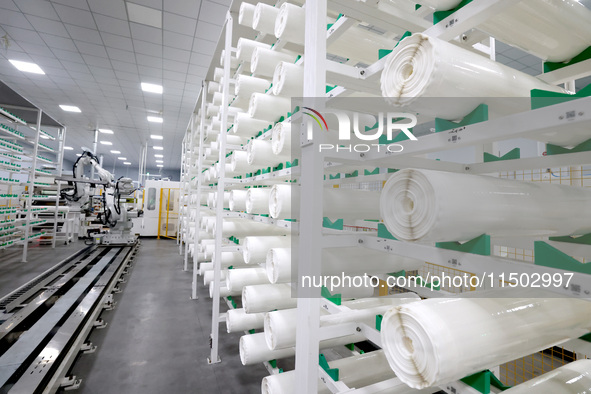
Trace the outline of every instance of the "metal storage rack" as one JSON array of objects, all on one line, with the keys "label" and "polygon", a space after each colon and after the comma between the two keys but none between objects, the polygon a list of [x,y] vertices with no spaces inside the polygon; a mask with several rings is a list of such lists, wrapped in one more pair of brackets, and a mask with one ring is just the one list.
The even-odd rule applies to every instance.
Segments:
[{"label": "metal storage rack", "polygon": [[[277,223],[271,219],[223,211],[223,191],[233,187],[270,183],[297,175],[301,181],[303,214],[298,224],[301,244],[307,246],[300,249],[300,274],[316,275],[320,273],[320,255],[322,247],[359,246],[423,260],[451,271],[460,269],[471,274],[498,273],[509,270],[524,273],[556,273],[559,269],[531,264],[493,255],[486,256],[377,237],[372,233],[345,233],[337,235],[323,235],[322,224],[322,190],[326,185],[385,181],[388,175],[382,171],[377,175],[325,180],[322,173],[314,171],[332,162],[384,168],[425,168],[473,174],[499,173],[589,164],[589,152],[575,152],[557,155],[488,162],[476,159],[473,163],[463,164],[427,159],[423,155],[465,147],[476,147],[479,152],[490,150],[490,143],[521,137],[534,139],[541,129],[565,125],[565,114],[574,112],[578,115],[571,122],[586,126],[591,125],[590,98],[585,98],[470,125],[452,131],[460,134],[461,138],[450,141],[447,131],[420,137],[421,145],[401,141],[404,151],[395,155],[385,153],[318,155],[316,141],[303,141],[301,166],[239,180],[225,178],[226,152],[243,147],[227,147],[225,141],[227,125],[229,89],[231,78],[230,55],[235,49],[236,36],[252,37],[252,33],[234,23],[240,2],[233,3],[207,78],[210,82],[221,49],[225,49],[221,112],[218,186],[207,186],[201,174],[207,167],[203,158],[203,145],[205,140],[206,104],[212,103],[205,83],[184,139],[183,178],[185,185],[185,215],[188,220],[191,209],[196,209],[198,219],[202,192],[217,190],[216,220],[218,232],[215,237],[217,258],[223,249],[220,225],[224,217],[236,216]],[[326,59],[326,45],[356,23],[363,22],[388,32],[393,25],[449,41],[461,35],[465,46],[494,55],[494,38],[488,47],[478,43],[487,38],[472,28],[520,0],[498,0],[486,2],[471,2],[433,26],[424,19],[431,11],[424,7],[412,13],[393,15],[384,12],[379,1],[355,2],[340,0],[322,0],[306,3],[306,41],[304,57],[304,97],[345,96],[353,92],[375,93],[385,61],[385,57],[366,67],[357,67]],[[318,364],[318,344],[320,339],[361,331],[368,340],[380,346],[379,332],[373,327],[353,324],[329,328],[319,328],[319,309],[323,308],[337,314],[342,308],[318,297],[298,299],[298,320],[296,350],[296,381],[304,383],[298,388],[305,392],[313,392],[319,376],[333,392],[349,392],[370,393],[400,384],[397,379],[351,391],[341,382],[334,382]],[[567,83],[591,75],[591,60],[586,60],[539,76],[544,81],[555,84]],[[210,362],[219,362],[217,343],[219,322],[224,316],[219,313],[219,290],[220,266],[215,266],[212,326],[212,348]],[[194,239],[188,239],[188,225],[179,240],[184,247],[185,269],[188,269],[189,246],[193,243],[193,298],[196,298],[199,232],[196,226]],[[574,273],[573,287],[556,291],[582,297],[591,291],[591,277],[583,273]],[[556,247],[570,255],[591,255],[591,246],[553,242]],[[457,393],[478,393],[462,381],[448,383],[442,390]],[[580,340],[573,340],[564,345],[565,349],[584,355],[591,354],[589,347]],[[533,239],[516,239],[503,246],[534,250]],[[344,13],[327,32],[324,26],[328,11]],[[435,293],[426,289],[420,296],[428,297],[446,294],[442,291]],[[261,35],[256,40],[267,40],[279,47],[285,44]],[[325,94],[326,81],[338,86]],[[310,247],[319,237],[323,240],[321,248]],[[301,117],[293,116],[292,121],[304,122]],[[225,247],[240,251],[240,246]]]}]

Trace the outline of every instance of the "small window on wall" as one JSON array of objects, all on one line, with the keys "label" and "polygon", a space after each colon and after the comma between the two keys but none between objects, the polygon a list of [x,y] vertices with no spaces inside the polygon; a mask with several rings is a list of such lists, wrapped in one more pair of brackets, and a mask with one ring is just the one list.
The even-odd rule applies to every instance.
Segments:
[{"label": "small window on wall", "polygon": [[155,210],[156,202],[156,188],[151,187],[151,188],[148,189],[147,210]]}]

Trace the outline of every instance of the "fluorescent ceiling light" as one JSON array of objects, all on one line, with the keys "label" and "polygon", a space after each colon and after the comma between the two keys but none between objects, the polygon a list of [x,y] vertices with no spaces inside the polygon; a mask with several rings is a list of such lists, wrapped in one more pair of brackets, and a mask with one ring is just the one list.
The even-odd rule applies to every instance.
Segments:
[{"label": "fluorescent ceiling light", "polygon": [[157,140],[163,140],[163,136],[159,135],[151,135],[151,138]]},{"label": "fluorescent ceiling light", "polygon": [[125,162],[122,164],[127,165],[131,165],[131,163],[129,162]]},{"label": "fluorescent ceiling light", "polygon": [[159,123],[163,123],[163,119],[162,117],[148,116],[147,115],[147,120],[150,122]]},{"label": "fluorescent ceiling light", "polygon": [[163,150],[163,147],[159,146],[153,146],[153,149],[156,150]]},{"label": "fluorescent ceiling light", "polygon": [[82,111],[77,106],[63,105],[59,105],[60,108],[65,111],[70,112],[75,112],[79,113]]},{"label": "fluorescent ceiling light", "polygon": [[112,142],[108,141],[100,141],[101,144],[106,145],[112,145]]},{"label": "fluorescent ceiling light", "polygon": [[73,150],[73,147],[68,146],[64,146],[64,148],[62,149],[67,150]]},{"label": "fluorescent ceiling light", "polygon": [[39,138],[40,137],[42,139],[50,139],[47,135],[43,134],[40,134]]},{"label": "fluorescent ceiling light", "polygon": [[154,156],[157,158],[163,158],[163,155],[161,154],[155,154]]},{"label": "fluorescent ceiling light", "polygon": [[82,155],[83,154],[77,153],[76,156],[81,157]]},{"label": "fluorescent ceiling light", "polygon": [[118,157],[118,160],[123,160],[124,161],[128,159],[125,157]]},{"label": "fluorescent ceiling light", "polygon": [[163,160],[155,160],[156,163],[163,163]]},{"label": "fluorescent ceiling light", "polygon": [[161,164],[157,164],[157,167],[161,168],[164,166]]},{"label": "fluorescent ceiling light", "polygon": [[147,7],[130,2],[126,2],[127,7],[128,15],[130,21],[155,27],[161,29],[162,27],[162,11],[152,8]]},{"label": "fluorescent ceiling light", "polygon": [[143,83],[142,81],[141,85],[141,89],[146,92],[161,94],[163,93],[163,87],[160,85],[148,83]]},{"label": "fluorescent ceiling light", "polygon": [[115,154],[120,154],[121,152],[117,150],[111,150],[110,153]]},{"label": "fluorescent ceiling light", "polygon": [[100,133],[107,134],[114,134],[113,130],[107,129],[98,129]]},{"label": "fluorescent ceiling light", "polygon": [[42,74],[44,75],[45,73],[38,65],[34,63],[26,62],[15,60],[9,60],[9,62],[19,70],[25,72],[33,73],[38,74]]}]

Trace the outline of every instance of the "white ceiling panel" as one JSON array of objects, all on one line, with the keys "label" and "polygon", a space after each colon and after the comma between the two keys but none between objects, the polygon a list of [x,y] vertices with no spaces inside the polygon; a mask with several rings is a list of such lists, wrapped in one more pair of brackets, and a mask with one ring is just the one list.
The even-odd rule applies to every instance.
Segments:
[{"label": "white ceiling panel", "polygon": [[55,3],[54,7],[61,21],[67,24],[84,27],[95,27],[95,23],[93,18],[91,12],[87,11],[77,8],[56,4]]},{"label": "white ceiling panel", "polygon": [[168,47],[164,47],[163,56],[165,60],[173,60],[178,62],[189,63],[191,56],[191,52],[189,51],[174,48]]},{"label": "white ceiling panel", "polygon": [[56,4],[60,4],[69,6],[86,10],[90,10],[86,1],[74,0],[53,0],[52,3]]},{"label": "white ceiling panel", "polygon": [[204,1],[201,6],[201,11],[199,16],[199,20],[207,21],[214,24],[223,25],[228,9],[228,7],[209,1]]},{"label": "white ceiling panel", "polygon": [[212,42],[217,43],[221,30],[221,26],[210,23],[200,20],[198,20],[195,36]]},{"label": "white ceiling panel", "polygon": [[136,52],[136,56],[137,64],[152,67],[158,68],[162,68],[163,62],[163,60],[161,56],[159,57],[143,55]]},{"label": "white ceiling panel", "polygon": [[195,19],[198,19],[200,10],[200,0],[177,0],[173,1],[164,1],[164,10],[169,12]]},{"label": "white ceiling panel", "polygon": [[98,29],[102,32],[129,37],[131,37],[131,35],[128,21],[94,13],[93,15]]},{"label": "white ceiling panel", "polygon": [[[193,52],[196,52],[204,54],[211,56],[215,52],[216,46],[216,42],[218,41],[211,41],[196,37],[195,39],[194,37],[193,49],[192,47]],[[218,33],[216,34],[220,35],[221,29],[218,29]]]},{"label": "white ceiling panel", "polygon": [[133,41],[133,45],[135,52],[140,54],[152,56],[160,58],[162,57],[163,50],[162,45],[155,44],[150,42],[134,39]]},{"label": "white ceiling panel", "polygon": [[43,41],[50,47],[65,50],[74,51],[78,51],[72,39],[64,37],[57,36],[45,33],[41,33],[40,36]]},{"label": "white ceiling panel", "polygon": [[27,53],[32,56],[34,55],[49,56],[53,56],[53,53],[51,51],[45,44],[41,45],[40,45],[22,42],[20,46]]},{"label": "white ceiling panel", "polygon": [[20,12],[19,8],[16,5],[12,0],[2,0],[4,1],[0,2],[0,8],[3,9],[11,10],[15,11]]},{"label": "white ceiling panel", "polygon": [[105,47],[101,45],[91,44],[91,43],[74,40],[77,47],[80,53],[107,58],[108,56]]},{"label": "white ceiling panel", "polygon": [[181,80],[185,80],[187,71],[188,69],[188,63],[179,62],[171,60],[165,59],[164,58],[163,65],[164,72],[171,71],[178,73],[182,73],[183,74],[180,78],[179,80],[179,77],[174,78],[170,78],[178,81]]},{"label": "white ceiling panel", "polygon": [[[2,26],[4,31],[9,35],[10,39],[20,44],[25,43],[31,43],[39,45],[43,45],[45,43],[41,37],[36,31],[2,24],[1,20],[0,23]],[[2,12],[0,12],[0,19],[1,19]]]},{"label": "white ceiling panel", "polygon": [[102,46],[103,42],[98,30],[93,28],[89,28],[71,25],[65,24],[66,28],[72,38],[73,38],[77,41],[80,41],[85,43],[89,43]]},{"label": "white ceiling panel", "polygon": [[21,12],[31,15],[37,16],[48,19],[52,19],[58,21],[60,20],[51,3],[47,2],[40,2],[36,0],[18,0],[16,3]]},{"label": "white ceiling panel", "polygon": [[162,10],[162,6],[163,0],[133,0],[132,3],[133,3],[153,8],[160,10]]},{"label": "white ceiling panel", "polygon": [[32,25],[28,21],[23,14],[17,11],[13,11],[2,9],[2,12],[0,12],[0,23],[5,29],[5,26],[10,26],[22,28],[27,29],[33,29]]},{"label": "white ceiling panel", "polygon": [[164,36],[163,36],[165,48],[168,47],[191,51],[193,44],[193,36],[185,35],[172,32],[168,31],[164,31]]},{"label": "white ceiling panel", "polygon": [[130,23],[131,28],[132,38],[138,40],[147,41],[156,44],[162,45],[162,30],[154,27],[143,25],[136,23]]},{"label": "white ceiling panel", "polygon": [[26,15],[27,19],[37,32],[41,32],[65,37],[69,37],[68,32],[65,27],[61,22],[55,20],[49,19],[44,18],[31,15]]},{"label": "white ceiling panel", "polygon": [[87,0],[92,12],[105,15],[116,18],[127,20],[127,14],[124,2],[123,0]]},{"label": "white ceiling panel", "polygon": [[86,63],[89,67],[95,67],[101,69],[108,69],[112,72],[112,67],[110,59],[104,57],[100,57],[86,54],[83,54],[82,56]]},{"label": "white ceiling panel", "polygon": [[107,52],[110,59],[124,62],[133,63],[135,66],[135,55],[133,52],[127,51],[122,50],[114,48],[107,48]]},{"label": "white ceiling panel", "polygon": [[115,48],[123,50],[132,51],[134,50],[133,44],[130,38],[119,35],[112,34],[104,32],[100,32],[104,45],[107,47]]},{"label": "white ceiling panel", "polygon": [[163,12],[163,30],[177,33],[187,35],[192,37],[194,35],[196,26],[196,20],[183,16],[167,12]]}]

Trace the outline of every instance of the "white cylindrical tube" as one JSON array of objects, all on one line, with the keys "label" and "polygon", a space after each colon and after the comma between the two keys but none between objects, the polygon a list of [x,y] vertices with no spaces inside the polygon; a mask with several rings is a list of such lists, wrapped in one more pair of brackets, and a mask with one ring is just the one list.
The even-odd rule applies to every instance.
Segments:
[{"label": "white cylindrical tube", "polygon": [[230,190],[229,206],[229,210],[237,212],[244,211],[246,210],[246,204],[247,190]]},{"label": "white cylindrical tube", "polygon": [[263,313],[247,314],[243,308],[234,309],[228,310],[226,317],[226,327],[228,333],[248,331],[248,330],[257,329],[263,328],[264,324],[264,318],[265,314]]},{"label": "white cylindrical tube", "polygon": [[269,34],[273,35],[275,28],[275,22],[279,13],[279,9],[270,5],[262,3],[258,3],[255,8],[253,19],[253,29],[258,31],[264,34]]},{"label": "white cylindrical tube", "polygon": [[[240,295],[240,292],[230,292],[228,288],[224,284],[220,284],[219,290],[220,292],[220,297],[236,296]],[[213,298],[214,283],[213,281],[209,283],[209,294],[210,298]]]},{"label": "white cylindrical tube", "polygon": [[277,64],[273,77],[273,85],[272,89],[274,94],[277,96],[284,96],[301,97],[303,94],[303,85],[304,77],[303,66],[282,61]]},{"label": "white cylindrical tube", "polygon": [[[203,271],[203,281],[205,286],[207,286],[213,281],[214,277],[214,270],[206,270],[208,271]],[[221,274],[220,279],[221,282],[225,281],[227,276],[225,271],[221,271],[220,274]]]},{"label": "white cylindrical tube", "polygon": [[383,317],[381,329],[382,345],[391,368],[402,381],[412,388],[424,388],[440,385],[539,351],[585,334],[591,330],[591,323],[588,318],[591,311],[591,303],[583,299],[562,297],[554,293],[525,289],[482,290],[470,297],[436,298],[393,308]]},{"label": "white cylindrical tube", "polygon": [[249,165],[256,169],[263,168],[271,166],[275,166],[288,160],[291,156],[283,154],[277,155],[273,153],[271,141],[259,139],[252,139],[247,145],[247,160]]},{"label": "white cylindrical tube", "polygon": [[271,82],[267,79],[261,78],[245,75],[238,75],[236,81],[234,92],[235,95],[240,98],[244,97],[245,98],[250,99],[250,96],[254,93],[263,93],[271,86]]},{"label": "white cylindrical tube", "polygon": [[221,266],[225,268],[232,266],[240,265],[244,264],[244,259],[243,261],[242,253],[236,252],[223,252],[222,250],[221,257]]},{"label": "white cylindrical tube", "polygon": [[267,312],[278,309],[277,310],[293,308],[297,307],[297,298],[292,298],[292,289],[290,285],[291,284],[284,283],[280,284],[265,284],[249,286],[245,286],[242,291],[242,303],[244,308],[247,313],[256,313]]},{"label": "white cylindrical tube", "polygon": [[[222,237],[228,237],[233,236],[239,238],[250,236],[283,235],[291,234],[290,233],[289,229],[283,228],[270,224],[256,222],[249,220],[238,219],[236,220],[224,220],[222,228]],[[214,234],[216,229],[214,221],[214,223],[212,231]]]},{"label": "white cylindrical tube", "polygon": [[305,25],[300,22],[305,20],[305,11],[302,7],[288,3],[284,3],[280,8],[275,24],[274,31],[275,37],[289,42],[293,42],[299,44],[303,44],[302,38],[304,35],[305,29]]},{"label": "white cylindrical tube", "polygon": [[270,45],[265,43],[240,37],[238,40],[237,47],[236,56],[240,62],[250,62],[254,48],[259,47],[270,48]]},{"label": "white cylindrical tube", "polygon": [[248,236],[244,238],[243,247],[243,257],[246,264],[255,264],[264,263],[269,249],[276,247],[291,247],[292,236]]},{"label": "white cylindrical tube", "polygon": [[281,154],[281,153],[293,156],[291,149],[292,148],[291,141],[291,122],[284,122],[286,121],[276,123],[272,130],[272,135],[271,140],[273,153],[277,155]]},{"label": "white cylindrical tube", "polygon": [[214,117],[218,115],[219,111],[219,106],[209,105],[207,108],[207,116],[212,117]]},{"label": "white cylindrical tube", "polygon": [[[229,192],[224,192],[223,199],[223,208],[228,208],[229,206]],[[215,209],[217,206],[217,192],[215,192],[215,197],[213,201],[213,208]]]},{"label": "white cylindrical tube", "polygon": [[[566,93],[564,89],[545,83],[539,79],[442,40],[419,33],[415,33],[411,36],[403,39],[388,57],[381,78],[382,95],[395,105],[424,115],[453,120],[464,117],[481,104],[487,104],[493,114],[506,114],[529,109],[529,100],[524,100],[523,109],[512,100],[505,100],[511,97],[530,97],[530,90],[537,89]],[[444,98],[435,102],[426,98]]]},{"label": "white cylindrical tube", "polygon": [[290,248],[272,248],[268,250],[266,258],[265,267],[269,282],[273,284],[291,282],[291,263],[292,255],[291,257],[292,249]]},{"label": "white cylindrical tube", "polygon": [[249,3],[243,2],[240,6],[238,20],[238,24],[252,28],[253,24],[253,20],[255,8],[255,5]]},{"label": "white cylindrical tube", "polygon": [[247,161],[247,151],[242,151],[237,150],[232,153],[230,161],[232,171],[235,173],[242,173],[247,172],[251,169]]},{"label": "white cylindrical tube", "polygon": [[220,81],[222,78],[224,74],[224,72],[223,68],[217,67],[214,70],[214,78],[213,76],[214,81],[220,83]]},{"label": "white cylindrical tube", "polygon": [[221,85],[217,82],[212,81],[208,82],[208,93],[211,94],[212,94],[221,90]]},{"label": "white cylindrical tube", "polygon": [[252,188],[248,190],[246,200],[246,212],[250,214],[269,214],[269,199],[271,188]]},{"label": "white cylindrical tube", "polygon": [[591,360],[587,359],[583,359],[566,364],[551,371],[520,384],[510,389],[503,392],[509,394],[551,394],[562,393],[566,394],[571,393],[576,394],[589,392],[588,391],[591,386]]},{"label": "white cylindrical tube", "polygon": [[264,129],[269,126],[270,122],[266,120],[251,117],[248,113],[240,113],[236,118],[235,122],[232,129],[233,133],[240,136],[249,138],[253,136]]},{"label": "white cylindrical tube", "polygon": [[213,262],[203,262],[199,264],[198,274],[202,276],[205,273],[203,272],[209,271],[214,269],[214,265]]},{"label": "white cylindrical tube", "polygon": [[[495,177],[412,169],[404,169],[393,175],[383,188],[380,204],[384,223],[394,237],[407,241],[459,241],[472,239],[484,233],[493,236],[549,236],[585,234],[591,232],[591,191],[584,188],[562,185],[534,183],[503,179]],[[569,218],[564,221],[556,218]]]},{"label": "white cylindrical tube", "polygon": [[291,109],[291,99],[286,97],[282,97],[259,93],[253,93],[249,103],[249,115],[253,118],[274,122],[283,116],[287,116],[287,114]]},{"label": "white cylindrical tube", "polygon": [[231,269],[227,270],[226,279],[226,284],[228,288],[231,292],[240,291],[246,286],[263,284],[267,284],[268,282],[267,276],[264,268],[260,268],[249,268]]},{"label": "white cylindrical tube", "polygon": [[265,48],[257,47],[253,52],[250,65],[251,71],[254,75],[269,78],[273,78],[275,72],[275,68],[279,62],[284,61],[292,64],[297,58],[298,54],[284,52]]}]

